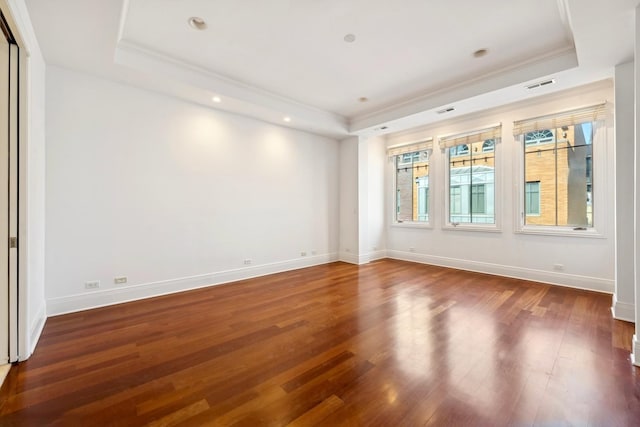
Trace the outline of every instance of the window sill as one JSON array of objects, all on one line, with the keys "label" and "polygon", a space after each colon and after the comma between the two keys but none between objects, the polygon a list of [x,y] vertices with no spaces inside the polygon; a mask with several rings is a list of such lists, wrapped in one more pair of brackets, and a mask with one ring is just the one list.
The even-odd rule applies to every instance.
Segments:
[{"label": "window sill", "polygon": [[515,232],[519,234],[540,235],[549,236],[568,237],[591,238],[603,239],[607,237],[594,228],[588,228],[585,230],[576,230],[572,227],[559,227],[537,226],[524,226],[517,229]]},{"label": "window sill", "polygon": [[391,223],[391,227],[402,228],[406,228],[427,229],[432,229],[433,227],[430,223],[424,222],[412,222],[409,221],[405,222],[393,222]]},{"label": "window sill", "polygon": [[454,225],[450,223],[446,223],[442,228],[443,230],[452,231],[463,231],[484,232],[501,233],[501,228],[495,224],[491,225],[473,224],[462,224]]}]

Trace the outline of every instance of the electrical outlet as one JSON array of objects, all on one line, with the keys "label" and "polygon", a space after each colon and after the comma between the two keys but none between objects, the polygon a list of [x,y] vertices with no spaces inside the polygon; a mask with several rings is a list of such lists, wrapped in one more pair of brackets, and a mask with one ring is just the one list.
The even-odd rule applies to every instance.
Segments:
[{"label": "electrical outlet", "polygon": [[127,283],[127,277],[125,276],[121,276],[119,277],[115,277],[114,279],[114,283],[117,284],[123,284]]},{"label": "electrical outlet", "polygon": [[245,264],[243,265],[251,265],[252,261],[251,259],[244,259],[243,263]]},{"label": "electrical outlet", "polygon": [[303,256],[307,256],[307,252],[303,251],[301,253],[300,251],[300,256],[305,257]]},{"label": "electrical outlet", "polygon": [[564,265],[562,264],[554,264],[553,267],[554,270],[557,271],[563,271],[564,269]]},{"label": "electrical outlet", "polygon": [[316,249],[315,251],[314,249],[312,252],[311,250],[311,255],[316,255],[317,253]]},{"label": "electrical outlet", "polygon": [[96,289],[100,287],[100,281],[89,281],[85,282],[85,289]]},{"label": "electrical outlet", "polygon": [[415,252],[415,248],[414,247],[410,247],[409,250],[411,252]]}]

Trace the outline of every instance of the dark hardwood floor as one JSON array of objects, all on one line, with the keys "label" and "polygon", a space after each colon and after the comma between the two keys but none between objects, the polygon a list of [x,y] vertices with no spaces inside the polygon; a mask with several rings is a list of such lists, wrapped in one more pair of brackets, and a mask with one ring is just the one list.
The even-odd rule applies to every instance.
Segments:
[{"label": "dark hardwood floor", "polygon": [[13,368],[0,392],[0,426],[64,426],[207,425],[384,426],[459,425],[485,426],[519,425],[640,426],[640,371],[628,361],[633,325],[611,319],[609,295],[405,262],[384,260],[361,266],[336,263],[214,287],[56,317],[48,320],[34,356]]}]

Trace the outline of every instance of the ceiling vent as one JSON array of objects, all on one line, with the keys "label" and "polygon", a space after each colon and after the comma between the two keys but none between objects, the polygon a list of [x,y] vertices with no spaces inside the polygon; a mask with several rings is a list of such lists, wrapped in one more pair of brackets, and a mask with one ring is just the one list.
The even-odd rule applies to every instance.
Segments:
[{"label": "ceiling vent", "polygon": [[455,110],[455,107],[447,107],[447,108],[437,111],[437,114],[443,114],[451,112]]},{"label": "ceiling vent", "polygon": [[538,82],[528,86],[525,87],[530,90],[553,84],[556,82],[555,79],[550,79],[544,81]]}]

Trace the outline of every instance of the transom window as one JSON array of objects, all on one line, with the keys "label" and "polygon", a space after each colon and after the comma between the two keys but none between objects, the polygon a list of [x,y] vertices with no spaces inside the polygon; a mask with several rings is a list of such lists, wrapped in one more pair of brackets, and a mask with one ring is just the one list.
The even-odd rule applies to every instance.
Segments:
[{"label": "transom window", "polygon": [[553,132],[549,129],[544,129],[542,130],[536,130],[525,134],[524,139],[526,145],[540,144],[549,143],[554,141],[554,136]]},{"label": "transom window", "polygon": [[485,152],[493,152],[495,148],[495,141],[496,140],[492,139],[484,142],[482,146],[482,151]]}]

